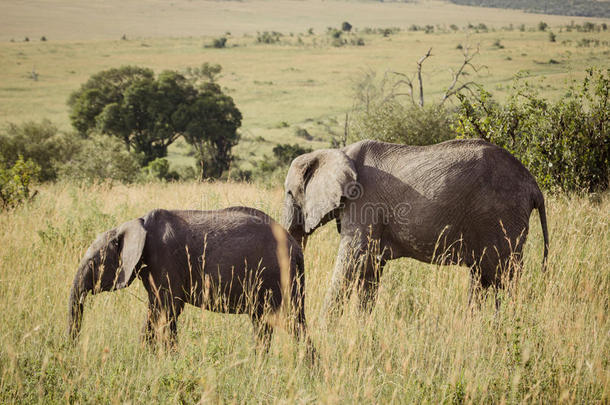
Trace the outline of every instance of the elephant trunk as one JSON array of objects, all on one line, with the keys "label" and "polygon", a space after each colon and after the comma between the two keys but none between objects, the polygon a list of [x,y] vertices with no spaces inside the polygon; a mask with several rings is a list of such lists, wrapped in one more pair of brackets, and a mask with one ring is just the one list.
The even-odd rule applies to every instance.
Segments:
[{"label": "elephant trunk", "polygon": [[69,317],[68,334],[71,339],[74,340],[78,337],[80,330],[82,321],[84,306],[84,301],[91,288],[86,286],[91,286],[92,275],[92,271],[90,267],[86,265],[81,265],[75,277],[70,294],[69,303]]},{"label": "elephant trunk", "polygon": [[304,220],[301,209],[295,202],[291,195],[286,195],[283,211],[282,220],[282,224],[290,234],[302,247],[304,249],[307,242],[307,235],[304,229]]}]

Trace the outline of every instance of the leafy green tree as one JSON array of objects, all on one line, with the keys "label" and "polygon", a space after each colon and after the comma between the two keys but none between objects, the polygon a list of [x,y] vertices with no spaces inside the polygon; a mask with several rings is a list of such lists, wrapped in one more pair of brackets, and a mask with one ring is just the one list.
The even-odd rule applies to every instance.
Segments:
[{"label": "leafy green tree", "polygon": [[78,141],[73,135],[60,133],[55,125],[48,120],[44,120],[39,123],[31,121],[20,124],[10,124],[0,135],[0,158],[7,166],[13,166],[20,156],[26,161],[30,160],[38,166],[40,170],[36,174],[38,179],[42,181],[56,180],[58,167],[71,157],[76,147],[75,143]]},{"label": "leafy green tree", "polygon": [[231,149],[240,140],[237,130],[241,125],[241,114],[230,97],[224,94],[214,80],[221,70],[218,65],[203,65],[200,69],[188,72],[186,76],[174,71],[164,71],[156,78],[150,69],[129,66],[103,71],[93,76],[79,90],[72,94],[68,102],[71,109],[70,117],[74,126],[83,136],[96,131],[122,139],[128,151],[132,151],[138,158],[142,166],[146,166],[150,161],[167,156],[167,147],[181,136],[196,149],[205,177],[217,177],[229,167],[232,158]]},{"label": "leafy green tree", "polygon": [[201,170],[202,178],[219,178],[224,170],[228,170],[233,159],[231,150],[239,141],[240,137],[237,131],[241,124],[242,115],[235,105],[233,99],[223,93],[218,85],[214,83],[204,83],[200,88],[198,97],[191,103],[183,105],[181,109],[176,113],[176,118],[183,130],[184,139],[195,149]]},{"label": "leafy green tree", "polygon": [[30,186],[33,179],[37,177],[40,170],[39,166],[31,160],[24,161],[23,157],[19,156],[13,164],[9,165],[0,159],[0,211],[13,208],[32,197]]},{"label": "leafy green tree", "polygon": [[591,192],[607,190],[610,184],[610,69],[602,70],[588,69],[586,77],[581,86],[573,86],[570,92],[554,103],[541,97],[526,82],[517,84],[505,105],[498,104],[488,92],[481,90],[476,98],[461,96],[461,105],[456,128],[462,137],[480,137],[505,148],[522,161],[537,179],[539,183],[547,188],[568,191],[587,191]]}]

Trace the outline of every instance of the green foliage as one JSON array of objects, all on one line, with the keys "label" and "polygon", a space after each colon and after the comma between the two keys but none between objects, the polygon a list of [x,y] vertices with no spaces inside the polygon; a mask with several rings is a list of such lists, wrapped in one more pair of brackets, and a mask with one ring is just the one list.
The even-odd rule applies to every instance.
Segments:
[{"label": "green foliage", "polygon": [[97,134],[92,134],[86,139],[82,139],[75,145],[75,150],[70,159],[57,169],[60,178],[73,181],[85,181],[114,180],[126,183],[134,182],[138,179],[140,171],[138,163],[135,157],[126,151],[122,143],[115,138],[109,136]]},{"label": "green foliage", "polygon": [[346,45],[361,46],[365,45],[364,39],[355,35],[350,32],[351,28],[350,25],[350,30],[341,29],[337,29],[332,27],[327,27],[327,34],[330,38],[330,43],[332,46],[339,47]]},{"label": "green foliage", "polygon": [[277,144],[273,149],[273,157],[268,159],[268,157],[257,163],[257,169],[253,175],[264,180],[275,179],[281,180],[285,175],[286,170],[294,158],[300,155],[311,152],[313,149],[296,144]]},{"label": "green foliage", "polygon": [[233,99],[222,92],[220,87],[214,83],[204,83],[200,88],[198,97],[192,104],[180,111],[180,119],[183,124],[183,137],[195,149],[201,171],[202,178],[219,178],[224,171],[229,169],[233,158],[232,149],[239,141],[240,137],[237,131],[241,124],[242,115],[235,105]]},{"label": "green foliage", "polygon": [[0,211],[2,211],[13,208],[32,197],[30,187],[32,180],[36,178],[40,171],[40,167],[30,159],[25,160],[20,155],[12,165],[7,165],[5,161],[0,160]]},{"label": "green foliage", "polygon": [[307,153],[312,152],[312,149],[308,147],[304,147],[297,144],[278,144],[272,150],[275,158],[280,165],[287,166],[292,162],[292,160],[300,155]]},{"label": "green foliage", "polygon": [[241,114],[230,97],[224,94],[214,80],[220,72],[220,66],[204,64],[201,68],[187,72],[188,77],[174,71],[164,71],[155,78],[151,69],[127,66],[103,71],[93,76],[77,91],[72,94],[68,102],[71,109],[70,117],[74,126],[85,136],[95,130],[122,140],[128,151],[134,151],[142,166],[146,166],[150,161],[167,156],[167,147],[181,136],[197,150],[200,161],[204,163],[204,177],[218,177],[228,168],[232,158],[230,149],[240,140],[236,130],[241,126]]},{"label": "green foliage", "polygon": [[186,76],[189,80],[197,85],[201,85],[207,83],[215,83],[218,79],[222,71],[221,65],[217,64],[213,64],[206,62],[199,67],[187,67],[186,72]]},{"label": "green foliage", "polygon": [[518,81],[506,104],[501,106],[490,94],[481,89],[477,98],[461,97],[461,105],[456,128],[461,137],[480,137],[501,146],[509,151],[523,163],[544,187],[569,191],[598,191],[608,189],[610,161],[610,69],[604,70],[588,69],[586,78],[579,87],[573,86],[570,92],[554,103],[537,95],[529,84]]},{"label": "green foliage", "polygon": [[543,21],[540,21],[538,24],[538,30],[540,31],[544,31],[548,28],[548,24]]},{"label": "green foliage", "polygon": [[169,161],[164,158],[157,158],[149,163],[144,169],[147,177],[154,179],[167,181],[170,180],[176,180],[181,176],[175,171],[171,171],[170,168]]},{"label": "green foliage", "polygon": [[267,32],[269,31],[266,31],[262,32],[258,32],[257,35],[257,42],[259,43],[270,44],[274,44],[280,42],[281,37],[284,36],[280,33],[275,31]]},{"label": "green foliage", "polygon": [[354,116],[350,129],[350,142],[366,139],[375,139],[387,142],[400,143],[414,145],[425,145],[437,143],[454,138],[455,134],[452,128],[453,120],[451,113],[444,107],[436,105],[427,106],[423,108],[410,104],[405,106],[393,100],[379,104],[371,105],[368,111],[361,111]]},{"label": "green foliage", "polygon": [[39,123],[31,121],[19,125],[9,124],[4,133],[0,133],[0,158],[6,165],[11,166],[15,164],[20,156],[27,161],[31,159],[40,169],[37,175],[39,180],[46,181],[57,179],[57,168],[71,156],[75,148],[75,144],[78,140],[73,136],[59,133],[58,129],[48,120],[44,120]]},{"label": "green foliage", "polygon": [[214,38],[212,41],[211,47],[219,49],[225,48],[226,47],[227,39],[226,37],[220,37],[218,38]]}]

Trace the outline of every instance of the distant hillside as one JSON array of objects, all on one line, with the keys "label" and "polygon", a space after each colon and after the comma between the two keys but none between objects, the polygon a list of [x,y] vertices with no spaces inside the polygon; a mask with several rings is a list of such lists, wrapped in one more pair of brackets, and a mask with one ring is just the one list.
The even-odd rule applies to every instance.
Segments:
[{"label": "distant hillside", "polygon": [[573,16],[594,17],[610,18],[610,1],[580,0],[449,0],[450,2],[460,5],[501,8],[519,9],[527,12]]}]

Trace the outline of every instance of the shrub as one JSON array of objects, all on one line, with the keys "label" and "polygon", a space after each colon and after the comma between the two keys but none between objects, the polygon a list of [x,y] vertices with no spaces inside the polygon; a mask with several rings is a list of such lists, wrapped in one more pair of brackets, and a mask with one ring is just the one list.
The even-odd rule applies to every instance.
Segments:
[{"label": "shrub", "polygon": [[549,41],[552,42],[556,42],[556,35],[551,31],[549,31]]},{"label": "shrub", "polygon": [[542,21],[541,20],[538,24],[538,30],[541,31],[545,31],[547,29],[548,25],[548,24]]},{"label": "shrub", "polygon": [[170,165],[168,160],[164,158],[158,158],[150,162],[143,170],[149,179],[161,180],[165,181],[172,180],[176,180],[179,178],[179,174],[175,171],[170,171]]},{"label": "shrub", "polygon": [[570,92],[557,101],[552,102],[538,96],[527,83],[518,83],[504,106],[492,99],[490,94],[481,89],[478,98],[460,97],[462,102],[456,129],[461,137],[481,137],[507,149],[525,165],[543,187],[568,191],[600,191],[608,189],[610,172],[610,69],[602,70],[588,69],[586,77],[580,87],[573,86]]},{"label": "shrub", "polygon": [[350,32],[352,28],[352,25],[348,22],[346,21],[342,23],[342,30],[346,32]]},{"label": "shrub", "polygon": [[227,39],[226,37],[221,37],[213,39],[212,43],[212,47],[220,49],[226,47]]},{"label": "shrub", "polygon": [[0,136],[0,158],[7,166],[13,166],[21,155],[26,161],[30,160],[38,166],[37,178],[42,181],[56,180],[58,169],[73,153],[79,140],[75,135],[59,133],[58,128],[48,120],[44,120],[39,123],[31,121],[20,124],[10,124]]},{"label": "shrub", "polygon": [[282,35],[281,33],[273,31],[271,32],[265,31],[262,33],[257,33],[257,42],[259,43],[270,44],[274,44],[279,42]]},{"label": "shrub", "polygon": [[65,179],[81,181],[91,181],[108,179],[128,183],[138,180],[140,169],[136,157],[125,150],[123,143],[116,138],[104,135],[92,134],[88,139],[82,139],[78,145],[76,151],[71,158],[59,168],[59,177]]},{"label": "shrub", "polygon": [[300,138],[302,138],[308,141],[309,141],[313,140],[313,136],[311,136],[307,130],[303,128],[297,127],[295,130],[295,135]]},{"label": "shrub", "polygon": [[437,143],[454,138],[455,134],[452,128],[453,121],[451,113],[443,107],[437,105],[427,106],[423,108],[413,105],[404,106],[396,101],[389,101],[378,105],[370,106],[368,111],[362,111],[354,116],[350,128],[350,142],[366,139],[375,139],[387,142],[415,145],[425,145]]},{"label": "shrub", "polygon": [[277,144],[273,149],[273,153],[275,158],[280,165],[287,166],[291,163],[293,159],[300,155],[311,152],[313,150],[308,147],[303,147],[297,144]]},{"label": "shrub", "polygon": [[13,164],[9,165],[0,159],[0,211],[2,211],[13,208],[32,197],[30,187],[32,180],[36,178],[41,168],[30,159],[25,160],[20,155]]},{"label": "shrub", "polygon": [[251,177],[256,177],[271,183],[279,181],[280,183],[285,175],[285,171],[292,161],[293,159],[302,154],[311,152],[313,149],[307,147],[303,147],[297,144],[277,144],[273,149],[273,157],[271,158],[267,157],[256,164],[256,169],[254,173],[250,173]]}]

